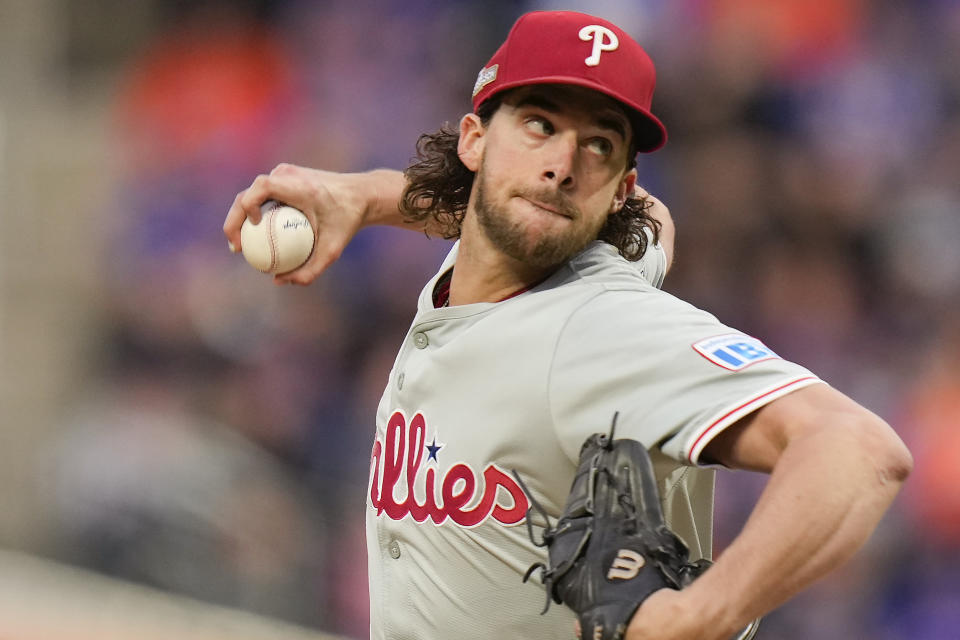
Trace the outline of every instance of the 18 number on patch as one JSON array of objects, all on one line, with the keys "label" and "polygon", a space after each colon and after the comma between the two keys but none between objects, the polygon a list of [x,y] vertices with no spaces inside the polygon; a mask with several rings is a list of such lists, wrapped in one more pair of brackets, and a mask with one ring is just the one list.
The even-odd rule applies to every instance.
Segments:
[{"label": "18 number on patch", "polygon": [[695,350],[710,361],[719,366],[732,371],[738,371],[750,365],[761,361],[780,358],[779,356],[758,340],[740,333],[732,333],[713,337],[698,341],[692,345]]}]

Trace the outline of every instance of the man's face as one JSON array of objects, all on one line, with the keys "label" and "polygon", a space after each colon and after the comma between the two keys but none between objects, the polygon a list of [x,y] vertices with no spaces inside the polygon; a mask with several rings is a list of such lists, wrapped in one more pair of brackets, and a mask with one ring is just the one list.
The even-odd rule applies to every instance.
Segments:
[{"label": "man's face", "polygon": [[493,116],[483,134],[484,140],[476,174],[472,204],[480,227],[494,246],[509,257],[535,267],[552,267],[567,260],[596,238],[608,215],[622,206],[623,200],[633,189],[636,172],[627,169],[630,125],[624,112],[615,101],[599,93],[578,87],[555,85],[524,87],[511,93]]}]

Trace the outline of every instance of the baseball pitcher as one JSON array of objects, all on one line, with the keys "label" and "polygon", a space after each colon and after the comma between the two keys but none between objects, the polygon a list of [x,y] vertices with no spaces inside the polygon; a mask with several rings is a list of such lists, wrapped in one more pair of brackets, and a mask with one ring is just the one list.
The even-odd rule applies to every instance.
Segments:
[{"label": "baseball pitcher", "polygon": [[[637,187],[636,153],[654,151],[666,143],[666,127],[650,112],[656,74],[649,56],[631,36],[607,20],[579,13],[550,11],[524,14],[476,78],[470,111],[455,128],[421,137],[418,161],[405,172],[338,175],[283,165],[239,193],[223,227],[234,249],[239,249],[239,225],[270,198],[301,208],[318,230],[313,258],[279,280],[305,284],[316,278],[364,224],[392,224],[458,239],[449,254],[423,288],[377,409],[366,508],[372,639],[570,638],[576,621],[582,638],[727,640],[850,557],[870,535],[910,470],[910,454],[888,425],[802,367],[782,358],[758,340],[658,288],[669,262],[671,224],[661,205]],[[717,467],[763,471],[771,478],[743,530],[721,556],[711,561],[714,474]]]}]

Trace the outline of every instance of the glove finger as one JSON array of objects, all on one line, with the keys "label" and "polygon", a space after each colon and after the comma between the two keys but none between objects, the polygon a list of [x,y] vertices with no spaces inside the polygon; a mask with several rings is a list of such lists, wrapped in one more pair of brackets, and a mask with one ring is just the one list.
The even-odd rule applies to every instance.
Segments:
[{"label": "glove finger", "polygon": [[583,640],[622,640],[626,630],[626,622],[630,619],[629,615],[624,616],[622,604],[617,603],[605,605],[598,605],[581,613],[579,619],[581,630],[579,637]]}]

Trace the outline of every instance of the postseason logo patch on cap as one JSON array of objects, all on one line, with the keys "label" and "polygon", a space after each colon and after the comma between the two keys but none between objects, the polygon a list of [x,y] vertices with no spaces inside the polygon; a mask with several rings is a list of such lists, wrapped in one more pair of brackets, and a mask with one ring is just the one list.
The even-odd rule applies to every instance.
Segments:
[{"label": "postseason logo patch on cap", "polygon": [[749,336],[739,333],[731,333],[704,339],[692,344],[693,349],[708,360],[719,366],[732,371],[738,371],[752,364],[762,361],[774,359],[779,359],[779,356],[758,340]]},{"label": "postseason logo patch on cap", "polygon": [[478,75],[473,91],[473,95],[474,97],[487,85],[496,79],[499,66],[499,64],[495,64],[491,66],[482,68]]}]

